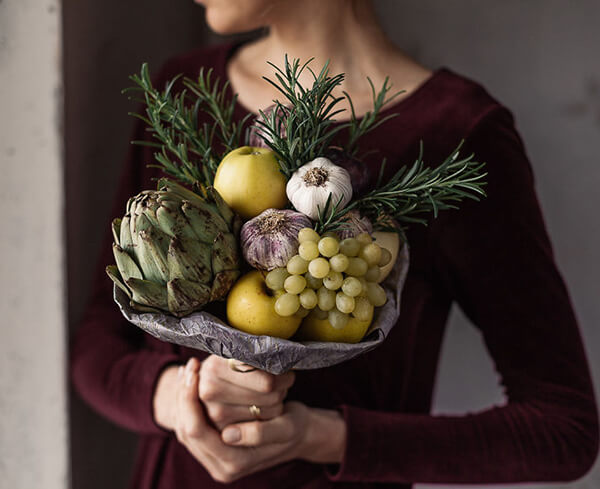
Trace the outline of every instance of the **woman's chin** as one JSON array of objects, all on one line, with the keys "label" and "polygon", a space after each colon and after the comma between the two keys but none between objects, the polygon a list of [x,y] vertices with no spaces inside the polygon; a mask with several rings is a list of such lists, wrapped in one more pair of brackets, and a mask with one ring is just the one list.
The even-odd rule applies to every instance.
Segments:
[{"label": "woman's chin", "polygon": [[222,35],[238,34],[248,32],[262,27],[259,22],[254,21],[254,22],[239,18],[233,19],[227,17],[227,16],[216,14],[211,14],[210,9],[207,9],[206,16],[206,22],[211,30],[216,33]]}]

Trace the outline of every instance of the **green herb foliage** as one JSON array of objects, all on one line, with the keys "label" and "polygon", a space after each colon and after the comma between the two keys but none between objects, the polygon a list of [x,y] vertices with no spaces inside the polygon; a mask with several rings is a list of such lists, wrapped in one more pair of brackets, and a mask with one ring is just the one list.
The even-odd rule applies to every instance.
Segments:
[{"label": "green herb foliage", "polygon": [[[359,138],[391,117],[379,118],[380,109],[401,92],[387,98],[391,86],[387,77],[381,91],[377,92],[369,78],[373,94],[374,108],[359,121],[356,117],[350,96],[344,91],[345,97],[336,97],[332,92],[344,82],[344,74],[330,75],[328,61],[317,75],[310,67],[311,59],[303,64],[297,59],[290,61],[286,55],[284,62],[284,68],[280,68],[273,63],[269,63],[275,70],[275,80],[263,77],[284,96],[284,101],[275,100],[273,109],[268,114],[260,110],[260,118],[256,122],[259,128],[259,134],[265,142],[280,158],[281,171],[289,178],[298,168],[319,156],[323,155],[337,133],[348,128],[350,135],[349,143],[346,152],[353,155],[356,151]],[[336,124],[336,116],[345,111],[337,105],[346,97],[352,109],[352,120],[342,124]],[[306,88],[298,81],[305,70],[312,75],[312,87]]]},{"label": "green herb foliage", "polygon": [[432,213],[436,218],[440,210],[457,209],[457,203],[464,199],[478,200],[485,195],[483,178],[488,174],[482,171],[485,164],[474,161],[474,155],[458,158],[462,142],[442,164],[436,167],[428,167],[424,165],[422,143],[418,158],[412,166],[403,166],[388,180],[384,183],[385,161],[382,166],[375,189],[358,199],[354,200],[343,209],[329,200],[320,214],[315,227],[318,232],[334,231],[344,226],[344,215],[352,209],[358,209],[362,215],[368,217],[374,224],[375,229],[380,230],[394,231],[398,230],[395,220],[401,226],[412,223],[428,224],[424,214]]},{"label": "green herb foliage", "polygon": [[[233,115],[238,96],[228,98],[228,83],[221,85],[219,78],[213,81],[211,69],[206,72],[201,68],[197,80],[184,78],[183,83],[186,88],[178,93],[173,93],[175,84],[180,77],[176,77],[167,83],[162,92],[153,86],[149,73],[148,65],[144,63],[139,75],[129,77],[136,85],[123,92],[141,92],[142,98],[135,99],[145,104],[145,114],[130,113],[145,122],[155,141],[133,141],[133,143],[152,147],[157,149],[155,156],[157,163],[148,166],[160,168],[167,174],[186,184],[193,184],[199,181],[208,186],[212,185],[217,167],[224,154],[241,145],[243,126],[247,118],[239,122],[234,122]],[[199,114],[201,110],[211,117],[213,123],[199,123]],[[225,153],[216,152],[217,147],[222,147]]]}]

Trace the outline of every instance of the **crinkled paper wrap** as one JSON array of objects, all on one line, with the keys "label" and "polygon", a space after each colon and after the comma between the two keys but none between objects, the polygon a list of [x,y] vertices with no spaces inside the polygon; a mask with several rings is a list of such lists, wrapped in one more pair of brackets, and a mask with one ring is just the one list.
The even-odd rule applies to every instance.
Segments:
[{"label": "crinkled paper wrap", "polygon": [[331,366],[349,360],[378,346],[386,337],[399,318],[401,294],[408,270],[409,262],[408,244],[403,244],[394,268],[382,285],[385,287],[388,299],[385,305],[375,310],[375,318],[368,333],[361,342],[354,344],[344,343],[307,341],[299,342],[268,336],[256,336],[234,329],[212,314],[200,311],[181,318],[165,314],[151,313],[141,313],[130,307],[128,298],[118,287],[114,286],[114,298],[126,319],[148,333],[161,340],[214,354],[226,358],[233,358],[244,363],[277,375],[293,369],[315,369]]}]

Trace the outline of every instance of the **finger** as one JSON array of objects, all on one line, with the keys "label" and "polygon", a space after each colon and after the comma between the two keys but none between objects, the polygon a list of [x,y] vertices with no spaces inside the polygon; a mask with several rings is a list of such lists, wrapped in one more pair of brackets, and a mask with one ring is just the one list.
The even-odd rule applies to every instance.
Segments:
[{"label": "finger", "polygon": [[212,402],[217,403],[248,406],[254,404],[258,406],[267,406],[280,403],[285,397],[287,390],[275,390],[271,392],[265,393],[260,392],[229,383],[221,378],[202,372],[201,374],[198,395],[205,404]]},{"label": "finger", "polygon": [[183,369],[179,374],[179,386],[177,396],[177,419],[176,423],[177,427],[176,431],[178,435],[184,438],[190,438],[199,437],[206,428],[206,423],[201,403],[197,396],[199,379],[198,374],[200,364],[197,359],[191,358]]},{"label": "finger", "polygon": [[267,421],[258,421],[242,423],[227,426],[223,431],[221,435],[223,442],[230,445],[249,447],[255,447],[290,442],[296,435],[296,428],[291,415],[285,414]]},{"label": "finger", "polygon": [[[250,411],[250,406],[208,402],[209,403],[205,403],[206,414],[219,430],[230,424],[248,421],[254,421],[257,417]],[[281,415],[283,411],[283,404],[279,403],[271,406],[257,406],[260,412],[257,419],[264,420],[268,420]]]},{"label": "finger", "polygon": [[237,386],[250,390],[262,393],[269,393],[278,390],[285,390],[290,388],[294,384],[295,374],[291,371],[281,375],[273,375],[261,370],[257,370],[250,372],[240,372],[232,370],[228,360],[214,356],[203,362],[203,372],[206,367],[209,372],[226,381]]}]

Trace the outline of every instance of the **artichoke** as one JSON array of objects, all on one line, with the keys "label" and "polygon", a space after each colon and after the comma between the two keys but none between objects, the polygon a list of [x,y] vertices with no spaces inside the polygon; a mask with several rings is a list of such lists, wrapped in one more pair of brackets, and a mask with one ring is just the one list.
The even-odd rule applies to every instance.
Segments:
[{"label": "artichoke", "polygon": [[241,222],[213,187],[202,188],[196,193],[166,179],[160,179],[157,191],[144,191],[128,200],[125,217],[113,221],[112,228],[114,238],[113,253],[117,264],[106,267],[107,274],[129,297],[132,307],[140,311],[155,312],[167,312],[180,317],[200,309],[209,302],[223,299],[239,276],[240,258],[237,239]]}]

